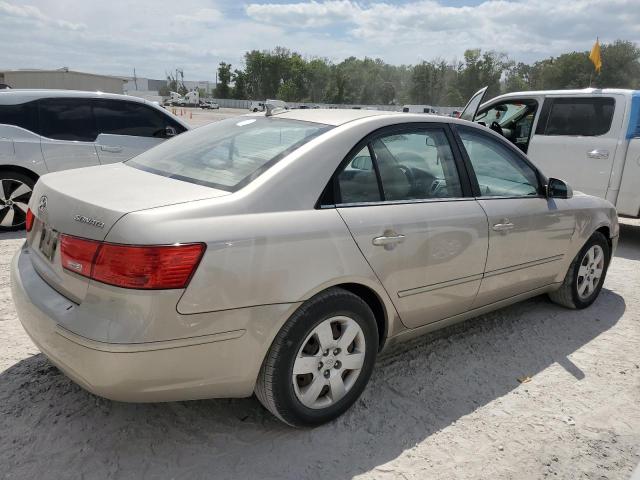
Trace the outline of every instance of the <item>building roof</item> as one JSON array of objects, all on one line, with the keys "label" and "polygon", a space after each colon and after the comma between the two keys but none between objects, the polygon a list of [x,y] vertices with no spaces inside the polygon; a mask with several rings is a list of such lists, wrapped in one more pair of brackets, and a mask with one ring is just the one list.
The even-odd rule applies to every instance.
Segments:
[{"label": "building roof", "polygon": [[24,69],[4,70],[0,70],[0,74],[9,73],[25,74],[34,73],[66,73],[75,74],[98,77],[103,78],[107,78],[120,80],[124,82],[129,81],[125,76],[119,76],[100,74],[70,70],[66,67],[58,69]]}]

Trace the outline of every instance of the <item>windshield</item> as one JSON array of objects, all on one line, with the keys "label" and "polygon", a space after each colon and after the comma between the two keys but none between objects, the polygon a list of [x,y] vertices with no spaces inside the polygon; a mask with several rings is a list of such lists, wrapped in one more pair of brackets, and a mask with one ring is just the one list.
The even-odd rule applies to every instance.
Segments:
[{"label": "windshield", "polygon": [[503,104],[494,107],[482,113],[480,113],[475,117],[475,121],[480,122],[480,121],[485,122],[486,125],[491,125],[495,120],[499,125],[504,126],[509,123],[509,121],[516,117],[528,107],[526,104],[519,103],[517,104],[513,104]]},{"label": "windshield", "polygon": [[268,117],[252,118],[237,117],[201,127],[181,135],[126,162],[129,166],[160,175],[232,192],[246,185],[282,158],[317,136],[331,128],[328,125]]}]

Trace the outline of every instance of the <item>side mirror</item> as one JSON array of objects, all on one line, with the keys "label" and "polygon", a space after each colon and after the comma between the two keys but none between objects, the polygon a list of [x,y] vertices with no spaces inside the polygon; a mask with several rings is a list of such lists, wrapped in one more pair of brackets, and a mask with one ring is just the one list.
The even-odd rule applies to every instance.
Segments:
[{"label": "side mirror", "polygon": [[558,198],[567,199],[573,197],[573,190],[567,183],[562,180],[554,178],[549,178],[548,183],[546,187],[546,194],[548,198]]},{"label": "side mirror", "polygon": [[351,163],[351,167],[355,170],[369,171],[373,167],[371,158],[367,156],[360,156],[353,159]]}]

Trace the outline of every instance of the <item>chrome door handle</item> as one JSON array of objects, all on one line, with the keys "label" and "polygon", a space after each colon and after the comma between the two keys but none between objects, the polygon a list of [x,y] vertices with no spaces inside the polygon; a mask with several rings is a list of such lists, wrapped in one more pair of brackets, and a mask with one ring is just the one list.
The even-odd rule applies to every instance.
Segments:
[{"label": "chrome door handle", "polygon": [[392,234],[394,235],[388,234],[390,235],[386,235],[375,237],[372,241],[373,245],[378,246],[386,246],[404,242],[405,236],[401,234]]},{"label": "chrome door handle", "polygon": [[516,226],[512,223],[510,222],[507,222],[503,223],[498,223],[493,225],[492,229],[495,231],[500,231],[498,232],[512,230]]},{"label": "chrome door handle", "polygon": [[120,146],[111,146],[101,145],[100,147],[102,151],[115,153],[119,153],[122,152],[123,148]]},{"label": "chrome door handle", "polygon": [[588,158],[597,159],[608,159],[609,157],[609,151],[605,150],[594,149],[586,153]]}]

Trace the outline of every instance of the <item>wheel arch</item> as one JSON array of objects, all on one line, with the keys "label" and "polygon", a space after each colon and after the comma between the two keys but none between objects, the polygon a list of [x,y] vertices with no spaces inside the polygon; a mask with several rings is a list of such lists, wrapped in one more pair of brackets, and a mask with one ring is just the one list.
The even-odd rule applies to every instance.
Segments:
[{"label": "wheel arch", "polygon": [[33,171],[27,168],[18,165],[10,164],[2,164],[0,167],[0,171],[8,171],[17,172],[28,176],[34,180],[34,184],[39,179],[40,175]]},{"label": "wheel arch", "polygon": [[305,295],[303,302],[320,293],[331,288],[341,288],[361,298],[371,309],[374,315],[379,336],[379,343],[378,347],[379,351],[383,349],[390,334],[394,334],[397,330],[404,329],[400,321],[395,308],[388,297],[382,286],[368,279],[358,278],[344,278],[335,281],[328,284],[324,284]]}]

